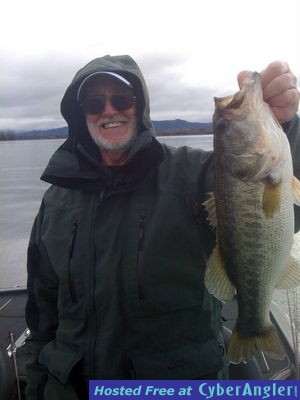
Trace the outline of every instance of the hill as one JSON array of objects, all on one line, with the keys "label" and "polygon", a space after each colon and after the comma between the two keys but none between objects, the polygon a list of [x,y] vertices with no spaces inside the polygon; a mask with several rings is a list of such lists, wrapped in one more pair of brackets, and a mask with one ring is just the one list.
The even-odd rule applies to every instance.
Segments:
[{"label": "hill", "polygon": [[[189,122],[181,119],[177,119],[175,120],[171,120],[153,121],[154,126],[156,131],[158,135],[162,136],[171,135],[189,135],[212,134],[212,123]],[[34,130],[21,132],[17,132],[10,130],[0,131],[0,140],[8,140],[41,139],[63,138],[67,137],[68,130],[66,126],[60,128],[45,130]]]}]

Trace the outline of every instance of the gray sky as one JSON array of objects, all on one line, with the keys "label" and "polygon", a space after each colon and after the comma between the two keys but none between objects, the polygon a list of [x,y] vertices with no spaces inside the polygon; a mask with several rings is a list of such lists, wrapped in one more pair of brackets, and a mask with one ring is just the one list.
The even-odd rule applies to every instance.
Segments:
[{"label": "gray sky", "polygon": [[0,33],[1,76],[0,87],[0,129],[28,130],[53,128],[66,125],[59,112],[61,98],[77,70],[92,59],[107,54],[130,54],[139,64],[144,74],[150,93],[152,119],[156,120],[180,118],[192,121],[210,122],[213,111],[213,97],[231,94],[237,90],[236,76],[239,71],[246,69],[259,71],[278,58],[287,61],[296,75],[300,76],[300,0],[254,0],[250,1],[222,0],[211,0],[207,2],[196,0],[127,0],[101,1],[97,0],[73,1],[62,0],[24,1],[11,0],[2,6]]}]

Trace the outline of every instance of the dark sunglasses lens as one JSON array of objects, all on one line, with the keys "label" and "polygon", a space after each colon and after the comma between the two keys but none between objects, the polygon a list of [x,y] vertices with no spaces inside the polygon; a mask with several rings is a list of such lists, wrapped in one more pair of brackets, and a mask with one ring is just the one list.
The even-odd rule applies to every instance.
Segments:
[{"label": "dark sunglasses lens", "polygon": [[82,108],[85,113],[94,115],[102,113],[105,107],[105,99],[101,97],[97,97],[97,98],[86,99],[82,104]]},{"label": "dark sunglasses lens", "polygon": [[135,99],[133,96],[129,95],[113,95],[110,100],[112,105],[115,109],[119,111],[123,111],[129,109],[134,105]]},{"label": "dark sunglasses lens", "polygon": [[[95,115],[103,112],[105,108],[105,104],[107,100],[105,97],[99,97],[85,99],[85,101],[81,104],[83,111],[87,114]],[[123,111],[129,109],[133,106],[135,101],[135,97],[128,95],[113,95],[110,99],[112,106],[118,111]]]}]

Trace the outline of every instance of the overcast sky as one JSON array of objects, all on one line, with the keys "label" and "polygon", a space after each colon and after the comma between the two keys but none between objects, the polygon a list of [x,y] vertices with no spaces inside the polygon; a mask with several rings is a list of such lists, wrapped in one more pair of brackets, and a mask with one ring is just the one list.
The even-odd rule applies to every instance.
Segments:
[{"label": "overcast sky", "polygon": [[77,70],[94,58],[105,55],[130,54],[139,64],[147,81],[150,95],[152,119],[156,120],[180,118],[192,121],[210,121],[213,111],[213,97],[231,94],[237,90],[236,76],[239,71],[246,69],[259,71],[278,58],[287,61],[296,75],[300,77],[300,0],[211,0],[207,1],[195,0],[42,0],[10,0],[2,4],[0,34],[1,73],[0,88],[0,129],[28,130],[53,128],[66,125],[60,114],[60,101],[66,89]]}]

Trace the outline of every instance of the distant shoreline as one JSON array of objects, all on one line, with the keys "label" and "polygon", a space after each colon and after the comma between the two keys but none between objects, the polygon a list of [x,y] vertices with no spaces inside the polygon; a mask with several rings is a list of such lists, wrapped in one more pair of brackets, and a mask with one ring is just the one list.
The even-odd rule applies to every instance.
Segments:
[{"label": "distant shoreline", "polygon": [[[210,123],[195,123],[189,122],[182,120],[176,120],[172,121],[153,121],[157,136],[176,136],[199,135],[208,135],[213,133],[212,126]],[[0,141],[30,140],[57,139],[65,139],[69,136],[67,135],[68,130],[67,127],[65,127],[47,130],[34,130],[26,132],[17,132],[13,130],[9,129],[0,131]]]},{"label": "distant shoreline", "polygon": [[[0,141],[18,141],[37,140],[43,140],[62,139],[66,139],[69,137],[65,136],[24,136],[20,135],[16,137],[4,138],[0,138]],[[196,132],[180,132],[176,131],[178,132],[156,132],[157,136],[157,137],[178,136],[195,136],[208,135],[212,135],[213,133],[212,131]]]}]

